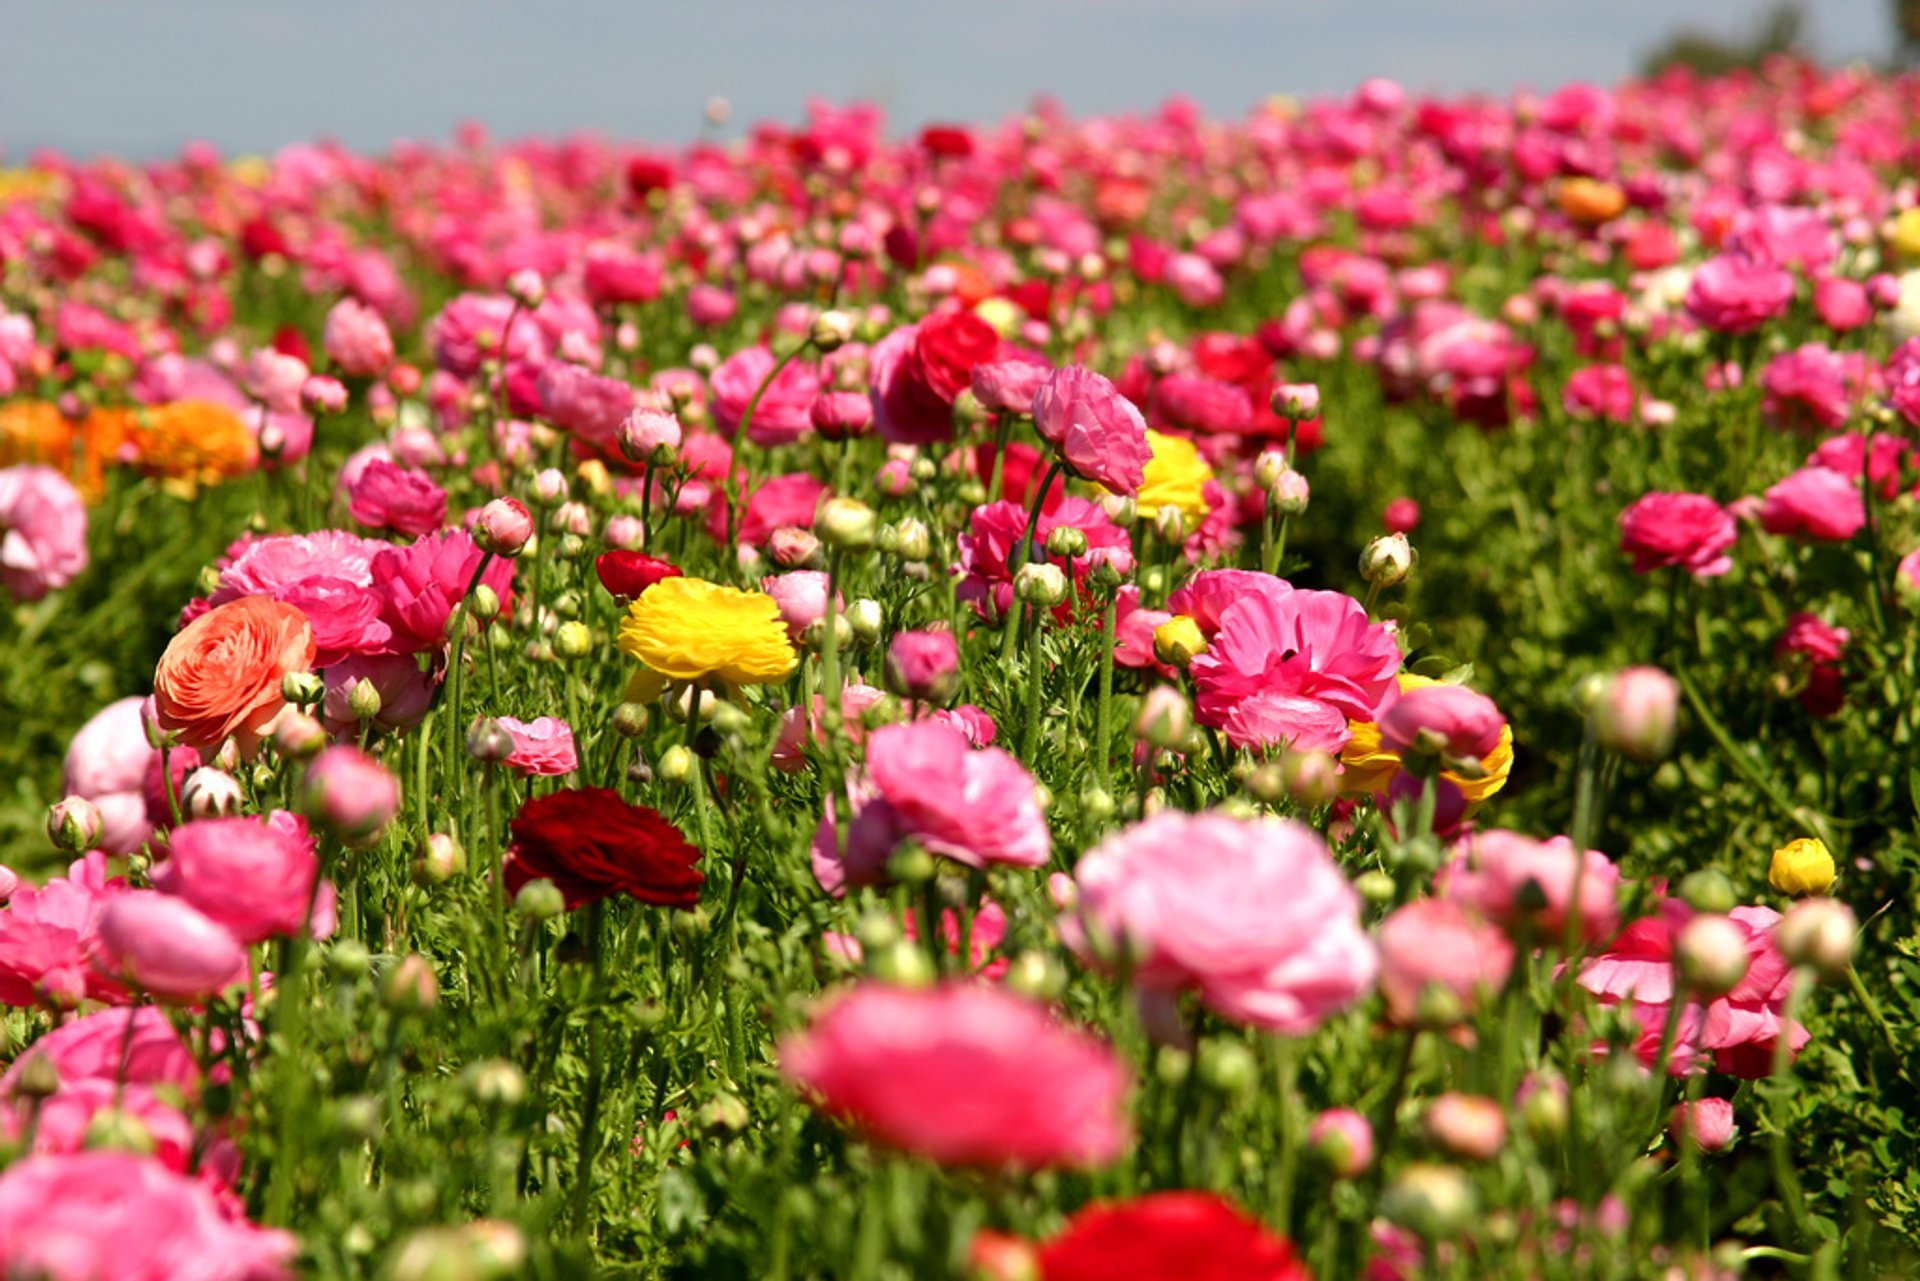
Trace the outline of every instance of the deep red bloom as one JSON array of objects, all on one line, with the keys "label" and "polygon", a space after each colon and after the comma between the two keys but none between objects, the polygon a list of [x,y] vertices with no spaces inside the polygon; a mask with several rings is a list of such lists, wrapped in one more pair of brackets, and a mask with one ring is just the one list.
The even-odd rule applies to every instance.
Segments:
[{"label": "deep red bloom", "polygon": [[600,555],[595,562],[596,572],[603,586],[613,596],[636,599],[648,588],[663,579],[683,575],[681,568],[665,560],[634,551],[614,550]]},{"label": "deep red bloom", "polygon": [[1290,1243],[1215,1194],[1190,1191],[1172,1191],[1147,1195],[1128,1202],[1092,1204],[1074,1215],[1064,1230],[1040,1249],[1041,1281],[1100,1281],[1121,1276],[1143,1281],[1311,1281],[1310,1274],[1295,1255]]},{"label": "deep red bloom", "polygon": [[986,322],[970,311],[951,310],[934,313],[920,322],[912,358],[921,381],[942,400],[950,404],[960,391],[969,388],[974,366],[994,360],[1001,343],[998,333]]},{"label": "deep red bloom", "polygon": [[695,865],[702,855],[674,825],[653,809],[628,803],[610,788],[563,789],[528,801],[510,825],[513,842],[504,866],[505,885],[513,895],[532,880],[549,879],[562,891],[569,911],[617,893],[660,906],[690,909],[697,905],[704,876]]}]

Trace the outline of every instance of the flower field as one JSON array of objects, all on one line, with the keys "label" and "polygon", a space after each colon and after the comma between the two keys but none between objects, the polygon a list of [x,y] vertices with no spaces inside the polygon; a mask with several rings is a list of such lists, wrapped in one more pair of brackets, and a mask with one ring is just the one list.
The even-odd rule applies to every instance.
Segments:
[{"label": "flower field", "polygon": [[317,144],[244,159],[194,145],[157,164],[15,156],[0,191],[0,1275],[68,1279],[654,1277],[897,1279],[1895,1278],[1920,1271],[1920,838],[1920,81],[1775,59],[1762,71],[1496,97],[1423,98],[1388,82],[1217,120],[1178,100],[1142,116],[1076,119],[1045,103],[1008,121],[894,133],[874,108],[828,105],[676,147],[461,136],[373,155]]}]

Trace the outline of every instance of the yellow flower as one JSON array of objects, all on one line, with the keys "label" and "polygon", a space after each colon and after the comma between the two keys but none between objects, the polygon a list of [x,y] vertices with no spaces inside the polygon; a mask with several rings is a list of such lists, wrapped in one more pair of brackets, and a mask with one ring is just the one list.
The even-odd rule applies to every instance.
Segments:
[{"label": "yellow flower", "polygon": [[[1384,792],[1398,773],[1401,762],[1398,754],[1382,746],[1379,730],[1373,722],[1350,721],[1348,726],[1351,738],[1341,753],[1340,791],[1347,796]],[[1504,788],[1513,764],[1513,742],[1511,725],[1503,725],[1497,745],[1481,761],[1482,777],[1468,779],[1450,770],[1441,776],[1456,785],[1471,810]],[[1411,673],[1400,673],[1397,678],[1401,693],[1440,683],[1433,679]]]},{"label": "yellow flower", "polygon": [[1836,865],[1828,848],[1818,839],[1800,837],[1773,851],[1768,876],[1770,884],[1781,893],[1798,896],[1823,894],[1831,887],[1836,875]]},{"label": "yellow flower", "polygon": [[741,591],[692,577],[672,577],[656,583],[631,604],[619,631],[618,648],[641,661],[656,677],[685,683],[715,678],[733,685],[759,684],[783,681],[796,669],[798,659],[774,598],[763,593]]},{"label": "yellow flower", "polygon": [[1182,512],[1185,529],[1196,529],[1209,511],[1203,489],[1214,477],[1192,440],[1149,430],[1146,435],[1152,455],[1145,467],[1144,479],[1135,500],[1139,518],[1152,523],[1163,506],[1174,506]]},{"label": "yellow flower", "polygon": [[1154,636],[1155,655],[1159,660],[1172,666],[1185,667],[1196,657],[1205,652],[1208,646],[1203,633],[1195,620],[1185,615],[1176,615],[1155,629]]},{"label": "yellow flower", "polygon": [[1901,260],[1911,262],[1920,258],[1920,207],[1904,210],[1893,222],[1889,237],[1890,246]]}]

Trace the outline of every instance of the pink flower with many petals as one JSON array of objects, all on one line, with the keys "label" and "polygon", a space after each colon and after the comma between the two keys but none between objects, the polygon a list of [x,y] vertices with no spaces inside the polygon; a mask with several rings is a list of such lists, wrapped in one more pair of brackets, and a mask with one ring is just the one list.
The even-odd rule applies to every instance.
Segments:
[{"label": "pink flower with many petals", "polygon": [[577,365],[556,361],[541,368],[536,385],[541,412],[548,421],[604,452],[617,454],[619,430],[634,408],[634,389],[623,381],[598,375]]},{"label": "pink flower with many petals", "polygon": [[68,1009],[85,999],[112,1000],[125,998],[119,985],[95,967],[92,958],[102,912],[111,900],[126,891],[122,882],[106,878],[106,856],[97,850],[71,864],[65,877],[55,877],[42,886],[17,889],[0,915],[0,1004],[15,1006],[47,1005]]},{"label": "pink flower with many petals", "polygon": [[1685,298],[1686,311],[1704,326],[1721,333],[1747,334],[1785,312],[1793,300],[1795,285],[1792,273],[1771,263],[1725,253],[1709,260],[1695,270]]},{"label": "pink flower with many petals", "polygon": [[1153,452],[1147,441],[1145,419],[1106,377],[1079,366],[1069,366],[1055,371],[1033,396],[1032,415],[1037,430],[1077,474],[1119,494],[1130,496],[1138,492]]},{"label": "pink flower with many petals", "polygon": [[[446,643],[446,625],[454,607],[462,600],[485,556],[465,531],[449,530],[425,537],[408,546],[386,548],[375,557],[370,568],[373,585],[382,597],[382,618],[392,633],[386,647],[392,652],[407,653],[441,649]],[[514,561],[496,557],[491,559],[480,581],[494,590],[504,607],[510,604]]]},{"label": "pink flower with many petals", "polygon": [[1575,905],[1578,938],[1591,942],[1604,937],[1616,927],[1619,871],[1600,851],[1589,850],[1577,856],[1569,839],[1561,835],[1540,842],[1508,830],[1476,831],[1453,862],[1442,869],[1439,881],[1446,895],[1470,906],[1518,937],[1523,931],[1535,946],[1559,945],[1565,936],[1570,906]]},{"label": "pink flower with many petals", "polygon": [[1491,698],[1459,685],[1438,684],[1414,688],[1399,694],[1377,721],[1383,747],[1403,755],[1433,745],[1428,750],[1478,762],[1495,750],[1507,721]]},{"label": "pink flower with many petals", "polygon": [[550,716],[537,717],[529,723],[506,715],[494,718],[513,740],[513,749],[504,762],[527,776],[555,776],[570,773],[579,768],[579,761],[573,732],[566,722]]},{"label": "pink flower with many petals", "polygon": [[0,1096],[13,1097],[35,1058],[43,1058],[53,1066],[64,1088],[90,1081],[165,1086],[190,1095],[200,1082],[201,1072],[195,1058],[163,1011],[151,1005],[107,1009],[68,1021],[31,1043],[0,1078]]},{"label": "pink flower with many petals", "polygon": [[374,460],[364,468],[349,490],[349,511],[354,520],[370,528],[389,529],[411,536],[423,536],[440,528],[446,521],[447,493],[424,472],[402,467],[386,460]]},{"label": "pink flower with many petals", "polygon": [[[1027,532],[1028,512],[1015,502],[1000,501],[977,507],[970,516],[969,532],[957,537],[962,578],[956,593],[986,619],[1000,618],[1011,606],[1013,597],[1011,556]],[[1087,539],[1088,552],[1070,559],[1073,583],[1083,589],[1096,556],[1131,556],[1131,544],[1127,531],[1115,525],[1098,504],[1078,497],[1065,497],[1049,511],[1043,509],[1036,531],[1036,547],[1043,549],[1052,530],[1065,526],[1079,530]],[[1071,617],[1078,590],[1055,610],[1057,620]],[[1040,559],[1037,550],[1028,560]]]},{"label": "pink flower with many petals", "polygon": [[1855,536],[1867,523],[1861,486],[1856,480],[1822,466],[1808,466],[1797,470],[1767,490],[1762,499],[1759,517],[1761,525],[1768,532],[1812,541],[1843,542]]},{"label": "pink flower with many petals", "polygon": [[71,582],[88,564],[86,508],[78,492],[63,474],[47,466],[27,465],[0,469],[0,588],[19,601],[36,601]]},{"label": "pink flower with many petals", "polygon": [[1712,499],[1702,494],[1655,492],[1643,496],[1621,514],[1621,549],[1633,556],[1633,572],[1645,574],[1671,565],[1684,568],[1697,577],[1721,576],[1732,568],[1732,561],[1725,553],[1737,539],[1737,529],[1732,514]]},{"label": "pink flower with many petals", "polygon": [[1395,910],[1380,927],[1378,939],[1381,963],[1380,984],[1390,1015],[1400,1023],[1417,1023],[1436,1013],[1470,1013],[1481,999],[1498,992],[1504,984],[1513,961],[1513,949],[1504,934],[1453,899],[1420,899]]},{"label": "pink flower with many petals", "polygon": [[141,991],[164,1000],[197,1002],[247,982],[249,971],[247,953],[224,927],[181,899],[151,891],[136,890],[111,897],[100,914],[94,954],[105,969]]},{"label": "pink flower with many petals", "polygon": [[[259,537],[236,545],[221,568],[216,589],[205,602],[208,608],[256,594],[298,607],[313,626],[316,645],[315,668],[329,668],[349,655],[376,652],[386,646],[392,633],[381,617],[382,600],[373,587],[372,560],[391,545],[330,528],[306,534]],[[189,620],[198,613],[189,606]]]},{"label": "pink flower with many petals", "polygon": [[337,302],[327,315],[323,330],[322,345],[326,354],[346,376],[361,378],[373,378],[383,374],[394,358],[393,339],[384,320],[377,311],[350,297]]},{"label": "pink flower with many petals", "polygon": [[[818,374],[807,361],[791,360],[770,383],[765,383],[778,362],[772,351],[762,344],[741,349],[720,364],[711,375],[712,407],[715,424],[731,438],[746,421],[748,441],[767,448],[794,443],[807,435],[812,426],[810,412],[821,387]],[[760,398],[748,422],[746,412],[757,393]]]},{"label": "pink flower with many petals", "polygon": [[182,898],[248,945],[307,929],[318,939],[334,931],[335,888],[320,876],[319,860],[304,820],[278,810],[265,820],[249,817],[203,819],[181,824],[170,832],[168,857],[154,868],[151,879],[156,890]]}]

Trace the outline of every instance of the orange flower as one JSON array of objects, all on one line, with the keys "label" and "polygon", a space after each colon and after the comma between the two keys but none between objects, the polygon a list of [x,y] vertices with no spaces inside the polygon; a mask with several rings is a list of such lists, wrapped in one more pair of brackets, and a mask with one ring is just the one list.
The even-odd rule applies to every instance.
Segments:
[{"label": "orange flower", "polygon": [[156,669],[154,695],[158,723],[186,745],[210,752],[230,737],[235,738],[243,755],[251,755],[285,705],[281,682],[288,673],[308,671],[316,658],[316,643],[310,622],[298,608],[266,597],[249,596],[216,607],[187,625],[167,646]]},{"label": "orange flower", "polygon": [[54,403],[43,401],[20,401],[0,405],[0,468],[29,462],[53,467],[67,474],[88,502],[98,501],[104,490],[105,468],[115,461],[128,433],[128,411],[121,409],[95,409],[77,423],[66,418]]},{"label": "orange flower", "polygon": [[1558,202],[1563,213],[1575,221],[1584,225],[1593,226],[1607,222],[1620,215],[1627,206],[1627,196],[1618,186],[1584,177],[1573,177],[1562,182],[1558,189]]},{"label": "orange flower", "polygon": [[212,483],[251,472],[258,463],[258,448],[253,432],[232,409],[211,402],[187,400],[147,408],[134,414],[130,434],[139,465],[161,477],[195,484]]}]

